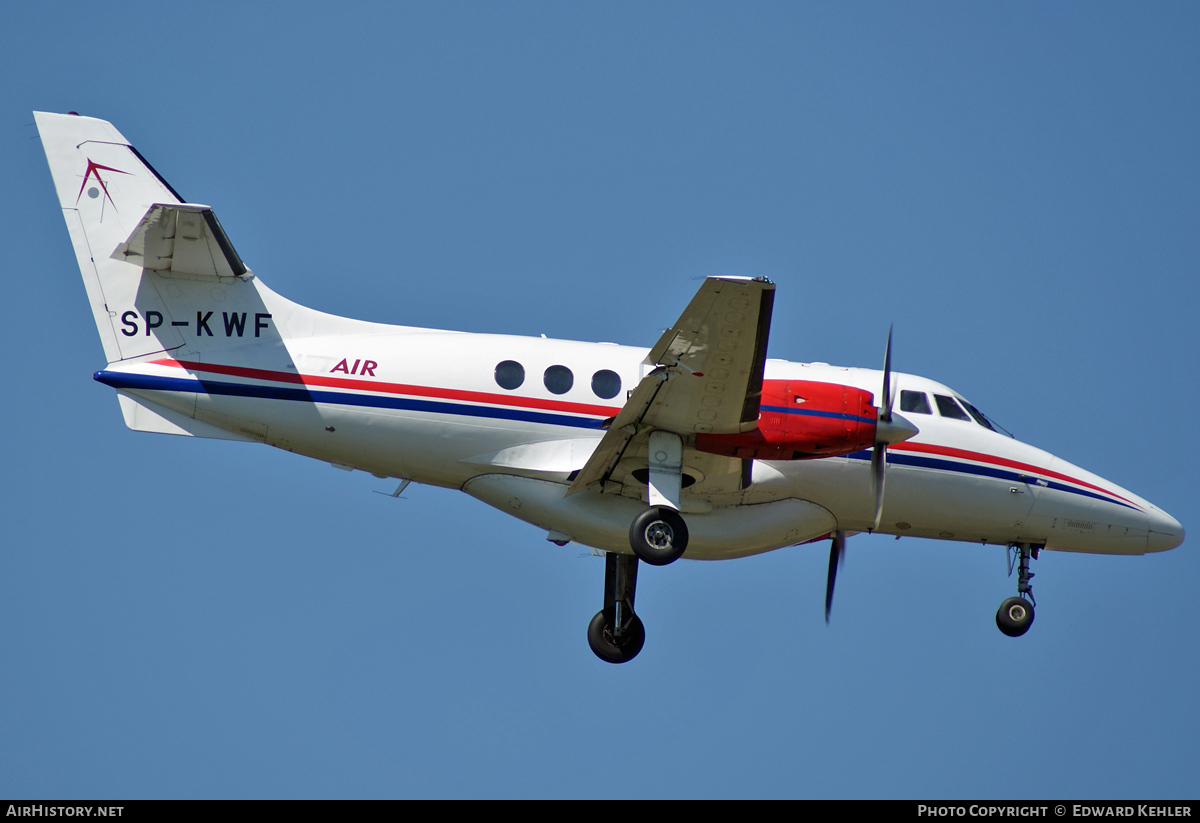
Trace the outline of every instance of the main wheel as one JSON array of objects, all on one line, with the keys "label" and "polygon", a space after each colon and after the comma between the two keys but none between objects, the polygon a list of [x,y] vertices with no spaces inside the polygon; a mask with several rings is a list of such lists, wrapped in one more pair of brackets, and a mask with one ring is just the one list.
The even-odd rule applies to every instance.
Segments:
[{"label": "main wheel", "polygon": [[1005,600],[1001,605],[996,616],[996,623],[1001,632],[1010,637],[1016,637],[1025,634],[1032,624],[1035,616],[1033,604],[1021,597],[1012,597]]},{"label": "main wheel", "polygon": [[635,657],[643,647],[645,639],[644,625],[637,615],[633,615],[621,637],[619,643],[613,636],[611,624],[604,610],[595,614],[588,627],[587,634],[589,645],[594,653],[602,660],[615,664],[627,662]]},{"label": "main wheel", "polygon": [[688,543],[688,530],[683,518],[673,509],[661,506],[647,509],[634,520],[631,526],[629,536],[631,548],[640,560],[656,566],[666,565],[678,559],[684,552]]}]

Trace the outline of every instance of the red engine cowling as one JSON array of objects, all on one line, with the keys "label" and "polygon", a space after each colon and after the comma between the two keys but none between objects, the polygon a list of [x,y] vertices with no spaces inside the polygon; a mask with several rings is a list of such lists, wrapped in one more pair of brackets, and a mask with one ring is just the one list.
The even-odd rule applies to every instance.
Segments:
[{"label": "red engine cowling", "polygon": [[874,446],[878,410],[872,403],[872,393],[858,388],[829,383],[794,380],[764,380],[757,429],[739,434],[696,434],[696,448],[701,451],[733,457],[773,460],[800,460],[849,454]]}]

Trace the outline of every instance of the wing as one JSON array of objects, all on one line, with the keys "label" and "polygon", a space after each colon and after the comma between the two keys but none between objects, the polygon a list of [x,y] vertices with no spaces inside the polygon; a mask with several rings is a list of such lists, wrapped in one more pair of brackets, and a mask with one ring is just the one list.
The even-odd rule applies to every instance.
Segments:
[{"label": "wing", "polygon": [[[657,367],[640,382],[569,489],[568,496],[609,480],[624,456],[637,448],[652,429],[674,432],[686,438],[697,433],[735,433],[752,429],[757,425],[775,285],[764,278],[708,278],[675,324],[664,333],[644,361]],[[742,469],[739,461],[731,461],[727,468],[741,479]]]}]

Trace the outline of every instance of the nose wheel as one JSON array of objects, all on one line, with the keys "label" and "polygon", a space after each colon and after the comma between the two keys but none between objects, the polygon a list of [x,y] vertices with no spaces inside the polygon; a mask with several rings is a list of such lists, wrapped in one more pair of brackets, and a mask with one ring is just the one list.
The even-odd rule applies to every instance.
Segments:
[{"label": "nose wheel", "polygon": [[1001,605],[996,616],[996,623],[1001,632],[1010,637],[1017,637],[1026,633],[1032,624],[1035,614],[1033,604],[1021,597],[1012,597],[1005,600]]},{"label": "nose wheel", "polygon": [[1041,547],[1027,544],[1011,544],[1008,548],[1008,560],[1010,577],[1015,565],[1018,571],[1018,596],[1006,599],[1001,605],[996,616],[997,626],[1001,632],[1010,637],[1018,637],[1026,633],[1032,625],[1035,615],[1035,603],[1030,582],[1034,575],[1029,569],[1030,559],[1037,559]]}]

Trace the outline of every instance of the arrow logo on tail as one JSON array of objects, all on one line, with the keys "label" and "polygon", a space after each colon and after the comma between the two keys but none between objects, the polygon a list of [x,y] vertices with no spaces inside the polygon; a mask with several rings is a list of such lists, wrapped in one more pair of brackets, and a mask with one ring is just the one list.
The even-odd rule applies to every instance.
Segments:
[{"label": "arrow logo on tail", "polygon": [[130,173],[96,163],[88,157],[88,163],[84,178],[78,196],[77,194],[77,205],[91,176],[94,175],[98,183],[103,190],[106,197],[116,210],[116,208],[105,183],[99,174],[101,170],[124,174],[130,174]]}]

